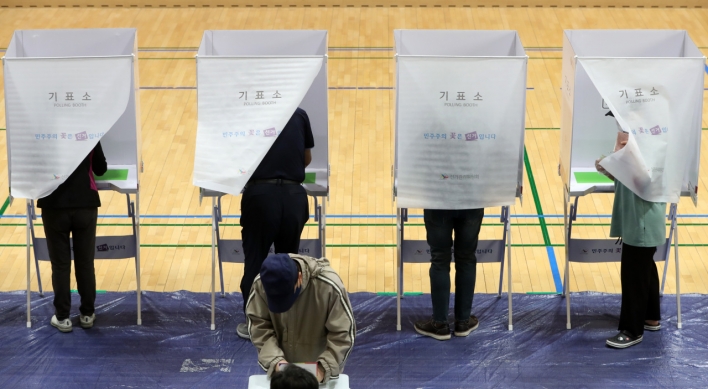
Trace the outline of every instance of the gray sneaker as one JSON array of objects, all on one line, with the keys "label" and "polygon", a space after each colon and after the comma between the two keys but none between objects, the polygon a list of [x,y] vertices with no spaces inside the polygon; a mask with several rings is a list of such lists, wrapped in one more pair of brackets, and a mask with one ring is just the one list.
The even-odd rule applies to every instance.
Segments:
[{"label": "gray sneaker", "polygon": [[237,327],[237,331],[236,331],[238,336],[244,339],[249,339],[250,341],[250,336],[247,323],[239,323]]},{"label": "gray sneaker", "polygon": [[81,327],[85,329],[88,329],[93,327],[95,319],[95,314],[89,315],[91,316],[80,315],[80,320],[79,322]]},{"label": "gray sneaker", "polygon": [[65,320],[59,321],[56,316],[57,315],[53,315],[50,324],[61,332],[65,333],[72,332],[72,324],[69,318],[63,319]]}]

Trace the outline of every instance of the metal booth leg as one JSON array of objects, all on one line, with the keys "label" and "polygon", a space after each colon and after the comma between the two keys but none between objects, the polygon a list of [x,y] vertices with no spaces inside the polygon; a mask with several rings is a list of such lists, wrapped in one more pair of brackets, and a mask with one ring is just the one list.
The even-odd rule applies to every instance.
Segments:
[{"label": "metal booth leg", "polygon": [[512,258],[511,239],[512,241],[510,226],[510,216],[509,212],[510,209],[507,205],[505,216],[506,216],[505,227],[505,234],[507,238],[507,249],[506,247],[508,263],[507,268],[508,276],[507,274],[508,288],[507,294],[508,296],[508,301],[509,319],[508,328],[511,332],[513,329],[513,320],[512,297]]},{"label": "metal booth leg", "polygon": [[569,248],[569,244],[572,234],[572,223],[576,218],[579,198],[577,195],[573,204],[570,204],[570,197],[567,193],[564,209],[564,222],[566,229],[564,236],[565,242],[565,252],[566,256],[565,261],[565,269],[563,290],[563,294],[566,299],[566,314],[567,318],[566,327],[568,329],[572,329],[571,322],[570,297],[569,282],[570,279],[569,274],[570,253]]},{"label": "metal booth leg", "polygon": [[[27,200],[27,215],[26,238],[26,248],[27,270],[27,290],[26,294],[27,302],[27,322],[26,324],[27,328],[31,328],[31,266],[30,239],[31,210],[30,205],[30,200]],[[39,273],[38,276],[39,279]]]},{"label": "metal booth leg", "polygon": [[133,231],[135,242],[136,252],[135,256],[136,276],[137,313],[137,325],[142,325],[141,304],[142,293],[141,284],[141,275],[140,252],[140,241],[139,218],[139,192],[136,192],[135,197],[135,203],[131,202],[130,195],[126,194],[128,209],[128,214],[132,219]]},{"label": "metal booth leg", "polygon": [[404,219],[405,209],[397,208],[397,231],[396,235],[397,239],[397,272],[398,276],[397,289],[397,331],[401,331],[401,300],[403,292],[403,266],[401,250],[402,246],[404,229]]},{"label": "metal booth leg", "polygon": [[682,329],[681,308],[681,302],[680,295],[681,297],[680,286],[680,278],[679,257],[678,248],[679,250],[678,237],[678,231],[676,228],[674,235],[674,253],[676,265],[676,287],[677,309],[677,328]]},{"label": "metal booth leg", "polygon": [[217,231],[215,209],[216,211],[216,201],[215,197],[212,197],[212,227],[211,240],[212,240],[211,249],[212,268],[211,283],[211,331],[215,330],[215,287],[216,249],[216,235]]},{"label": "metal booth leg", "polygon": [[[212,220],[215,225],[214,230],[216,241],[216,245],[218,249],[220,241],[219,222],[223,221],[222,220],[221,213],[221,197],[218,197],[216,201],[216,206],[212,210]],[[217,257],[219,269],[221,292],[221,297],[225,299],[225,292],[223,270],[223,264],[222,259],[220,255],[220,251],[217,250]]]},{"label": "metal booth leg", "polygon": [[671,222],[670,227],[669,236],[667,242],[666,248],[664,254],[664,267],[661,284],[660,292],[660,296],[663,296],[666,281],[667,273],[670,257],[671,247],[673,239],[677,226],[677,204],[671,204],[669,212],[668,219]]},{"label": "metal booth leg", "polygon": [[322,257],[326,257],[326,199],[323,195],[321,203],[319,206],[319,233],[318,231],[321,247],[321,251]]},{"label": "metal booth leg", "polygon": [[43,288],[41,277],[40,269],[39,260],[36,254],[36,246],[34,246],[35,238],[34,224],[34,220],[36,220],[36,212],[33,200],[29,200],[28,210],[29,220],[29,231],[31,239],[30,242],[33,248],[32,252],[33,251],[35,255],[35,261],[34,259],[36,273],[37,277],[38,287],[40,297],[44,297]]},{"label": "metal booth leg", "polygon": [[[508,211],[508,207],[502,206],[501,210],[500,221],[504,225],[502,240],[506,246],[507,236],[507,229]],[[503,279],[505,264],[504,262],[505,258],[505,253],[503,249],[500,254],[500,264],[501,264],[499,281],[498,294],[498,298],[501,298],[502,292],[503,283]]]}]

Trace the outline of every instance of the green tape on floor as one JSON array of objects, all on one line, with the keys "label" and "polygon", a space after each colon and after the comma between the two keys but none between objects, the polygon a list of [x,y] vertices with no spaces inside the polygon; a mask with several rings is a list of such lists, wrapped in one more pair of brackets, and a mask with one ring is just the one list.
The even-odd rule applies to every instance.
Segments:
[{"label": "green tape on floor", "polygon": [[[96,290],[96,293],[99,294],[104,294],[108,292],[105,290]],[[73,290],[70,290],[70,292],[74,294],[78,294],[78,292],[79,291],[71,289]]]}]

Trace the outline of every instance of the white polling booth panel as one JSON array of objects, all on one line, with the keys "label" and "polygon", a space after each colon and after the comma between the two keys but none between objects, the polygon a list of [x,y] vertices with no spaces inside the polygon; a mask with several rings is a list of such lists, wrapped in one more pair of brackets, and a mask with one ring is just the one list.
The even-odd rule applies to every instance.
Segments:
[{"label": "white polling booth panel", "polygon": [[523,186],[523,144],[524,136],[527,58],[517,33],[513,31],[394,30],[397,63],[396,98],[396,133],[395,190],[399,208],[464,209],[512,205]]},{"label": "white polling booth panel", "polygon": [[4,58],[4,70],[8,140],[7,145],[11,195],[16,198],[36,199],[48,195],[67,178],[100,140],[109,166],[109,171],[104,178],[98,177],[97,184],[100,189],[114,189],[126,193],[134,193],[138,186],[138,168],[140,156],[140,128],[138,106],[137,38],[135,29],[78,29],[74,30],[19,30],[15,32]]},{"label": "white polling booth panel", "polygon": [[[194,185],[213,191],[238,195],[298,106],[307,112],[313,132],[315,147],[312,151],[312,161],[306,170],[305,187],[311,195],[322,196],[328,194],[328,141],[327,32],[314,30],[278,31],[208,31],[204,33],[197,57],[198,97],[198,127],[194,174]],[[231,172],[224,171],[223,166],[234,166]]]},{"label": "white polling booth panel", "polygon": [[[398,30],[394,30],[396,57],[396,103],[394,189],[398,210],[397,252],[398,272],[398,317],[397,330],[401,329],[400,314],[403,285],[403,263],[421,263],[430,261],[430,249],[425,240],[406,240],[404,232],[409,208],[458,210],[501,206],[501,221],[504,226],[503,239],[479,241],[476,254],[478,262],[501,263],[499,290],[501,296],[505,254],[511,259],[509,206],[522,194],[527,58],[517,31]],[[511,293],[509,293],[509,329],[512,329]],[[510,265],[508,279],[511,287]]]},{"label": "white polling booth panel", "polygon": [[[612,183],[596,173],[595,161],[602,156],[611,156],[602,162],[606,169],[641,197],[650,201],[677,202],[679,194],[692,197],[696,203],[699,166],[703,95],[704,56],[684,30],[566,30],[564,34],[563,59],[561,144],[560,171],[566,191],[571,196],[580,195],[590,190],[608,192],[614,191]],[[623,130],[630,133],[628,147],[612,155],[618,130],[616,121],[604,115],[611,109]]]},{"label": "white polling booth panel", "polygon": [[[98,190],[115,190],[127,196],[127,215],[132,221],[132,234],[119,236],[99,236],[96,242],[96,259],[118,259],[135,257],[136,267],[138,324],[141,324],[139,237],[139,202],[140,134],[136,28],[119,29],[16,30],[3,60],[6,111],[8,164],[11,198],[27,198],[27,248],[28,280],[30,276],[31,249],[34,253],[40,296],[43,292],[38,261],[50,259],[45,238],[35,236],[34,226],[35,214],[34,200],[48,196],[69,177],[100,141],[108,164],[108,171],[103,176],[95,177]],[[28,322],[30,327],[30,294],[28,281]],[[135,194],[135,201],[131,201],[131,194]]]},{"label": "white polling booth panel", "polygon": [[[678,314],[677,326],[681,329],[680,289],[677,228],[677,206],[680,196],[690,196],[696,205],[698,188],[705,58],[684,30],[565,30],[563,51],[561,145],[559,171],[564,183],[564,214],[566,258],[564,288],[566,299],[567,328],[570,328],[569,262],[593,263],[621,261],[622,245],[617,239],[578,239],[572,237],[573,223],[577,218],[579,197],[594,193],[614,193],[614,183],[596,170],[595,161],[602,158],[600,165],[638,196],[647,201],[671,203],[668,220],[671,224],[666,242],[657,249],[654,260],[665,263],[661,289],[663,293],[669,262],[671,245],[674,244]],[[627,133],[628,141],[625,147],[615,152],[619,131]],[[605,114],[612,112],[614,118]]]},{"label": "white polling booth panel", "polygon": [[[225,194],[239,195],[295,111],[299,107],[307,112],[315,143],[303,186],[314,199],[315,220],[318,224],[318,239],[301,239],[299,251],[305,255],[320,257],[325,254],[325,200],[317,200],[329,194],[327,47],[327,31],[310,30],[280,31],[218,31],[206,30],[197,54],[198,122],[193,183],[201,189],[201,194],[212,198],[212,280],[215,285],[215,265],[218,257],[222,296],[224,292],[222,262],[243,263],[245,257],[240,239],[220,239],[219,224],[222,220],[221,209],[221,196]],[[211,328],[215,330],[215,289],[212,289],[212,321]]]}]

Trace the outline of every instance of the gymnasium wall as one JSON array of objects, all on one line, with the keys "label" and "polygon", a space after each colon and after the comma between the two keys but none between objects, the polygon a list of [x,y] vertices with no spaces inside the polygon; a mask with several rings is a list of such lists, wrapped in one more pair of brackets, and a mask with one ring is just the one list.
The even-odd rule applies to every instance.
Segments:
[{"label": "gymnasium wall", "polygon": [[[708,0],[0,0],[0,7],[156,7],[277,7],[288,6],[321,7],[325,6],[340,7],[511,7],[573,7],[590,8],[594,7],[635,8],[697,8],[708,7]],[[660,24],[656,28],[663,28]]]}]

